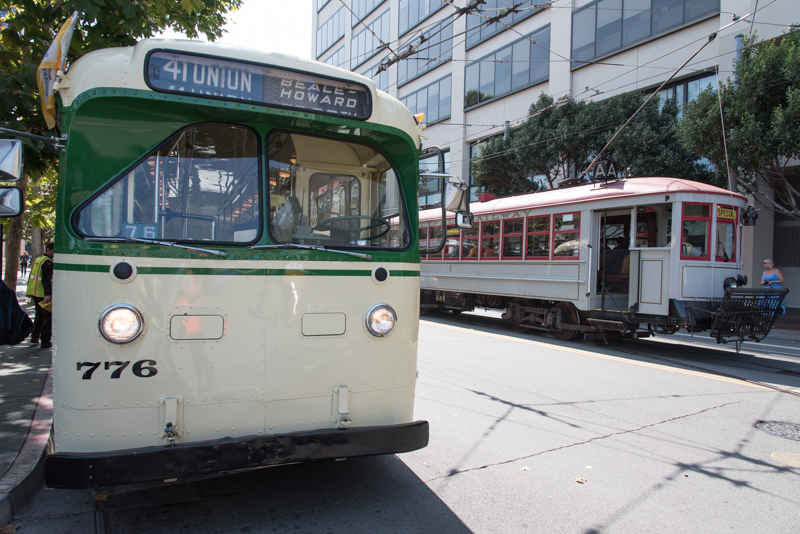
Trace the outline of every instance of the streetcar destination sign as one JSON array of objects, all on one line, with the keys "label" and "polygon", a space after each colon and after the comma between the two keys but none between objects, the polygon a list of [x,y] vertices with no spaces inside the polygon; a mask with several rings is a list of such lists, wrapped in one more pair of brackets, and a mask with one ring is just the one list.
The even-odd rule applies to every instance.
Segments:
[{"label": "streetcar destination sign", "polygon": [[724,219],[728,219],[735,220],[736,216],[735,209],[718,206],[717,209],[717,218]]},{"label": "streetcar destination sign", "polygon": [[292,70],[219,58],[166,51],[154,51],[147,57],[145,77],[147,84],[155,90],[164,92],[208,97],[324,114],[342,116],[365,120],[371,115],[371,94],[367,87],[360,84]]}]

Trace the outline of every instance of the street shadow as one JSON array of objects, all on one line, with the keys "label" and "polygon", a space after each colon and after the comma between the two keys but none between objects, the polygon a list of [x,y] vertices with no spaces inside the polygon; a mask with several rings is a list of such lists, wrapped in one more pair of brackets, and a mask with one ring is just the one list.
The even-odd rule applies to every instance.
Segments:
[{"label": "street shadow", "polygon": [[[458,315],[441,312],[432,313],[420,318],[421,322],[456,325],[487,333],[501,333],[506,336],[555,346],[576,348],[587,351],[610,355],[620,358],[653,363],[677,369],[688,369],[774,385],[784,389],[800,389],[800,361],[791,361],[759,351],[759,344],[746,343],[738,354],[729,347],[692,343],[665,336],[634,341],[622,340],[609,340],[608,346],[602,343],[577,340],[567,342],[558,340],[544,332],[517,333],[506,320],[495,317],[467,313]],[[667,339],[668,343],[658,341]]]},{"label": "street shadow", "polygon": [[242,472],[187,482],[112,488],[98,491],[111,493],[106,500],[97,503],[107,533],[239,532],[355,533],[394,532],[423,532],[466,533],[471,532],[440,498],[395,455],[347,459],[343,461],[328,460]]}]

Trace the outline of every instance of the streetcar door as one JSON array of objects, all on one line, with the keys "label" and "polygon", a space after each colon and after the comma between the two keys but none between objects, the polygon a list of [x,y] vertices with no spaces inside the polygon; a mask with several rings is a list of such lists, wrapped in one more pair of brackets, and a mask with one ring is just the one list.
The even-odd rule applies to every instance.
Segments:
[{"label": "streetcar door", "polygon": [[668,295],[670,260],[671,251],[670,246],[671,204],[638,205],[635,211],[635,247],[633,251],[638,264],[637,273],[631,275],[631,292],[637,292],[638,312],[642,314],[668,315],[669,300]]}]

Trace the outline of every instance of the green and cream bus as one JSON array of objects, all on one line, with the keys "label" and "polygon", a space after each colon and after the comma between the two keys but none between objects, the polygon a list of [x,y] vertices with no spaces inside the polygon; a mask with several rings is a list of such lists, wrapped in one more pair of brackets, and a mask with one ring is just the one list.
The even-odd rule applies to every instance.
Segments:
[{"label": "green and cream bus", "polygon": [[[319,459],[408,452],[427,446],[428,422],[414,419],[419,300],[418,189],[421,127],[406,107],[362,76],[335,67],[292,57],[193,41],[145,40],[132,47],[95,51],[76,61],[58,82],[61,134],[66,137],[59,173],[54,272],[54,447],[45,464],[48,486],[80,488],[176,478]],[[451,187],[450,204],[464,206],[464,186]]]}]

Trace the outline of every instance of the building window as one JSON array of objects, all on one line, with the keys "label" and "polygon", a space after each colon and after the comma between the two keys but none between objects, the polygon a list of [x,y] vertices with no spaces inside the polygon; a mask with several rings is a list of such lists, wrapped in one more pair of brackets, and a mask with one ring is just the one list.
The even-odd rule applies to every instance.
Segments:
[{"label": "building window", "polygon": [[487,0],[480,7],[482,15],[471,14],[467,15],[467,30],[466,45],[467,49],[471,48],[489,38],[505,30],[507,26],[511,26],[543,10],[543,8],[531,9],[535,2],[532,0],[525,2],[518,8],[519,12],[513,14],[502,19],[502,23],[498,22],[490,24],[485,24],[487,18],[495,16],[499,12],[495,10],[511,7],[518,3],[518,0]]},{"label": "building window", "polygon": [[678,107],[678,118],[682,117],[685,104],[694,100],[704,90],[710,85],[713,91],[717,91],[717,78],[715,73],[711,75],[692,80],[682,82],[667,87],[658,93],[662,105],[668,99],[674,98]]},{"label": "building window", "polygon": [[475,160],[482,157],[482,149],[490,139],[504,135],[502,134],[497,135],[482,139],[471,143],[469,149],[469,175],[470,197],[470,202],[474,202],[478,200],[478,192],[476,187],[474,184],[475,180],[473,172],[474,172],[474,168]]},{"label": "building window", "polygon": [[374,20],[368,25],[369,29],[364,29],[352,38],[351,45],[351,70],[362,64],[379,52],[384,49],[385,45],[390,40],[389,21],[390,11],[386,10],[384,13]]},{"label": "building window", "polygon": [[683,203],[681,254],[681,259],[702,260],[708,260],[708,238],[710,231],[710,222],[711,220],[709,204],[695,204]]},{"label": "building window", "polygon": [[344,36],[345,32],[344,16],[345,12],[344,6],[336,12],[317,30],[316,43],[316,56],[319,57],[335,43]]},{"label": "building window", "polygon": [[389,84],[388,79],[388,70],[385,70],[377,74],[378,67],[376,66],[366,71],[363,75],[367,77],[372,79],[375,84],[376,88],[383,91],[388,91]]},{"label": "building window", "polygon": [[580,239],[579,240],[580,220],[580,212],[573,212],[575,213],[555,214],[553,218],[553,241],[552,245],[553,253],[553,259],[579,259]]},{"label": "building window", "polygon": [[715,259],[719,262],[723,262],[736,261],[736,230],[738,218],[738,212],[737,208],[730,206],[718,205],[717,208],[716,220],[717,248],[715,252]]},{"label": "building window", "polygon": [[465,110],[480,103],[546,81],[549,77],[550,26],[549,25],[511,44],[468,65],[465,74]]},{"label": "building window", "polygon": [[400,99],[403,104],[407,106],[414,115],[421,113],[425,114],[424,122],[429,125],[442,120],[449,118],[451,114],[451,76],[449,75],[423,88]]},{"label": "building window", "polygon": [[351,27],[355,27],[358,23],[374,11],[374,10],[386,0],[353,0],[351,6],[352,12],[351,23]]},{"label": "building window", "polygon": [[330,2],[330,0],[317,0],[316,4],[317,6],[317,10],[318,12]]},{"label": "building window", "polygon": [[399,35],[403,35],[409,30],[444,6],[445,2],[442,0],[399,0]]},{"label": "building window", "polygon": [[[398,63],[398,87],[436,68],[452,58],[453,40],[452,20],[445,20],[433,26],[423,34],[425,39],[418,52]],[[407,50],[409,45],[419,41],[419,38],[406,43],[397,53],[401,55]]]},{"label": "building window", "polygon": [[344,46],[342,46],[322,62],[330,65],[344,68],[345,60],[345,55]]},{"label": "building window", "polygon": [[572,59],[579,67],[581,62],[586,62],[689,22],[720,11],[720,0],[598,0],[573,12],[572,31]]},{"label": "building window", "polygon": [[[420,209],[428,209],[437,207],[441,205],[441,178],[429,178],[421,177],[419,183],[419,199],[418,201]],[[438,173],[438,155],[436,154],[420,159],[419,168],[421,173]],[[450,152],[445,150],[444,155],[445,165],[444,174],[450,173]]]}]

